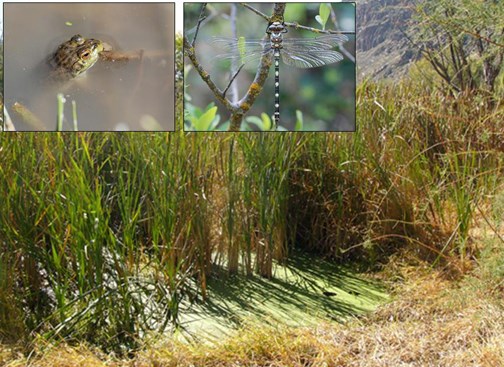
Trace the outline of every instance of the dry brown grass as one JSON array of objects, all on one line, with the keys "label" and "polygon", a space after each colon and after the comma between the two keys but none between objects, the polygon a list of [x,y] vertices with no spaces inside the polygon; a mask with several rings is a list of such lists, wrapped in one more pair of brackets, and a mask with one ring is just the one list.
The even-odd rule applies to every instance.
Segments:
[{"label": "dry brown grass", "polygon": [[[388,270],[401,280],[395,284],[396,300],[382,307],[367,317],[353,320],[345,325],[333,323],[323,324],[316,328],[291,328],[252,324],[247,326],[234,337],[216,345],[198,344],[190,345],[177,342],[167,342],[148,348],[129,361],[107,361],[83,347],[75,349],[67,347],[51,348],[32,361],[30,365],[44,367],[94,366],[125,367],[210,366],[341,366],[369,367],[386,366],[504,366],[504,309],[502,289],[487,282],[477,269],[470,275],[459,281],[448,280],[444,273],[416,264],[412,266],[400,265]],[[10,367],[28,365],[25,359],[12,353],[7,357],[4,349],[3,364]]]}]

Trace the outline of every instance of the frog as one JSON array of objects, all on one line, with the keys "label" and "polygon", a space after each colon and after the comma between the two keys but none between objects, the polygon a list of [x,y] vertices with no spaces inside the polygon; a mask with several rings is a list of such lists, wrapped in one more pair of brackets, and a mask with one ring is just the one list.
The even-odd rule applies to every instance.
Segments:
[{"label": "frog", "polygon": [[89,38],[85,38],[79,34],[76,34],[67,41],[60,44],[54,53],[50,56],[48,61],[51,68],[50,79],[55,80],[69,80],[82,75],[94,65],[99,59],[101,54],[105,48],[104,43],[97,39]]}]

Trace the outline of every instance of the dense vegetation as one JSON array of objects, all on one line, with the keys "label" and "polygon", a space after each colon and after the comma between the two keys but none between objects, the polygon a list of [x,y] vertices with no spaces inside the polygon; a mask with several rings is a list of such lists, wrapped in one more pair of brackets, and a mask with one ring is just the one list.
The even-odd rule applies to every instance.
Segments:
[{"label": "dense vegetation", "polygon": [[[164,331],[177,324],[179,302],[196,290],[206,298],[206,285],[216,263],[231,273],[241,272],[271,278],[273,262],[283,262],[295,246],[341,262],[351,260],[373,269],[406,251],[430,265],[449,270],[452,275],[463,275],[472,267],[473,259],[492,259],[470,232],[481,219],[497,234],[501,227],[503,211],[490,204],[502,197],[504,165],[504,108],[500,84],[491,92],[476,86],[454,93],[434,77],[435,83],[412,70],[411,80],[393,84],[364,81],[357,90],[357,132],[352,134],[291,133],[287,134],[100,133],[0,134],[0,337],[3,342],[25,342],[29,351],[35,334],[52,340],[85,341],[122,354],[134,350],[151,330]],[[502,292],[502,264],[492,268],[492,292]]]},{"label": "dense vegetation", "polygon": [[273,260],[282,261],[294,245],[338,259],[364,259],[372,265],[406,244],[436,262],[458,255],[460,271],[475,250],[468,236],[473,216],[501,186],[503,114],[501,106],[476,108],[460,99],[446,103],[446,97],[436,91],[426,95],[423,85],[406,84],[391,86],[364,83],[358,90],[359,130],[354,134],[218,135],[194,134],[2,134],[0,193],[3,209],[1,213],[1,330],[4,337],[16,338],[34,331],[92,341],[112,347],[132,343],[149,328],[165,329],[167,320],[177,320],[177,304],[184,295],[184,288],[196,284],[203,294],[213,261],[222,262],[232,274],[241,268],[270,278]]}]

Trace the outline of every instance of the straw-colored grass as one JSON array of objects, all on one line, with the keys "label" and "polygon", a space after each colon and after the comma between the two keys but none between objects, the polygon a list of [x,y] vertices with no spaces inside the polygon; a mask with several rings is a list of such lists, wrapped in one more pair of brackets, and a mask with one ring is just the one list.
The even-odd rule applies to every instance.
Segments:
[{"label": "straw-colored grass", "polygon": [[[150,346],[129,360],[114,360],[84,347],[72,348],[61,346],[47,349],[29,363],[34,366],[46,367],[87,366],[133,367],[196,366],[355,366],[364,367],[387,366],[485,366],[492,367],[504,365],[504,313],[502,276],[499,283],[488,273],[499,268],[498,263],[490,261],[476,267],[470,274],[459,280],[449,280],[443,271],[434,271],[425,263],[400,264],[400,260],[394,260],[380,275],[387,278],[395,275],[395,300],[368,316],[353,320],[346,324],[327,323],[314,328],[296,328],[263,324],[248,324],[234,336],[217,344],[189,344],[181,342],[161,341]],[[10,367],[28,365],[27,359],[3,350],[0,354],[0,362]],[[492,248],[502,261],[502,245]]]},{"label": "straw-colored grass", "polygon": [[[453,99],[419,78],[394,84],[362,82],[357,89],[358,131],[352,134],[254,134],[116,133],[0,134],[0,340],[29,343],[37,332],[52,341],[84,342],[126,356],[141,345],[143,336],[154,331],[167,332],[178,323],[180,302],[197,292],[205,299],[212,266],[226,267],[230,274],[239,271],[271,278],[273,261],[284,261],[294,246],[344,263],[358,261],[374,269],[405,247],[434,266],[452,265],[458,275],[466,273],[480,249],[470,235],[479,211],[502,189],[504,166],[504,102],[494,97],[495,103],[483,103],[490,97],[472,90]],[[497,227],[502,221],[502,215],[488,218]],[[179,101],[179,120],[183,118]]]}]

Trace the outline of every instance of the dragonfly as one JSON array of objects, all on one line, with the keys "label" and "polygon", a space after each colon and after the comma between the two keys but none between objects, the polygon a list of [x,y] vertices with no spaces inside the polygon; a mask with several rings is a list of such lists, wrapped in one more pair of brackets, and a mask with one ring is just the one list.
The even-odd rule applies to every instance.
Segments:
[{"label": "dragonfly", "polygon": [[268,39],[246,40],[242,38],[237,39],[233,38],[215,38],[214,42],[220,46],[225,52],[216,57],[222,59],[228,59],[235,63],[239,63],[243,64],[261,58],[263,55],[272,54],[274,62],[275,72],[274,128],[278,127],[280,120],[280,73],[279,68],[280,58],[287,65],[299,68],[313,68],[335,63],[343,60],[343,54],[333,49],[348,41],[347,35],[341,34],[328,34],[313,38],[284,38],[283,35],[288,32],[284,22],[272,22],[267,28]]}]

